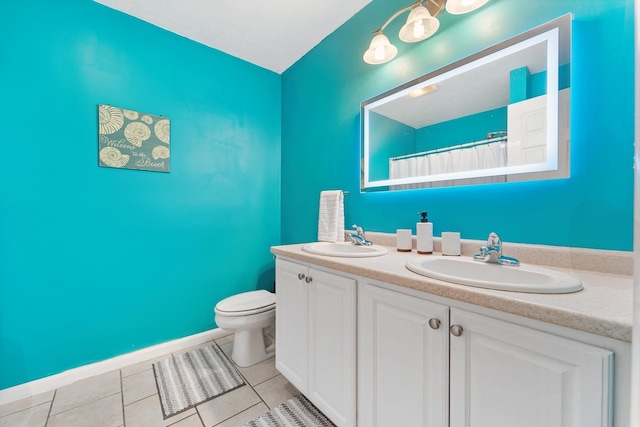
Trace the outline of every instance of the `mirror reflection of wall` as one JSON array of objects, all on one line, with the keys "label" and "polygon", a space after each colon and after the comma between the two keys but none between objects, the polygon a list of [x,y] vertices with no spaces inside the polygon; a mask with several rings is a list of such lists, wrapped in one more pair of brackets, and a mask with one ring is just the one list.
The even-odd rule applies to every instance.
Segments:
[{"label": "mirror reflection of wall", "polygon": [[[397,189],[534,179],[568,177],[569,118],[568,111],[570,84],[570,32],[571,16],[567,15],[499,45],[363,103],[363,189]],[[559,100],[567,105],[558,109]]]}]

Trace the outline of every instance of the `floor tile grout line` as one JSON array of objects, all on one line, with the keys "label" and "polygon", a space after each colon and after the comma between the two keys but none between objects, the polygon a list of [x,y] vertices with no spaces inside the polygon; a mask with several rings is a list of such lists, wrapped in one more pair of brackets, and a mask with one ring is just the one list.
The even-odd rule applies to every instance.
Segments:
[{"label": "floor tile grout line", "polygon": [[262,403],[264,403],[266,407],[270,410],[272,409],[267,403],[261,395],[252,387],[253,390],[260,399]]},{"label": "floor tile grout line", "polygon": [[[173,423],[166,425],[166,427],[168,427],[175,426],[176,424],[188,419],[189,418],[194,417],[192,416],[197,416],[197,410],[196,413],[183,418],[179,420],[177,420]],[[200,422],[204,425],[204,423]]]},{"label": "floor tile grout line", "polygon": [[52,399],[51,399],[48,413],[46,418],[44,427],[47,427],[48,424],[51,416],[52,406],[53,408],[53,403],[57,394],[58,389],[55,389],[53,395]]},{"label": "floor tile grout line", "polygon": [[134,401],[124,404],[124,400],[123,403],[123,408],[142,401],[151,397],[158,396],[159,396],[159,393],[156,392],[156,393],[151,394],[140,398]]},{"label": "floor tile grout line", "polygon": [[[255,388],[253,384],[251,384],[235,362],[233,362],[236,369],[243,378],[247,384],[259,398],[262,403],[270,410],[275,409],[270,407],[268,403],[266,402],[262,396]],[[277,377],[281,373],[277,373],[277,374],[254,385],[257,386]],[[238,414],[245,411],[250,408],[245,408],[244,410],[239,412]],[[259,401],[256,405],[260,403]]]},{"label": "floor tile grout line", "polygon": [[123,425],[121,426],[126,427],[125,411],[124,398],[124,386],[123,381],[122,370],[120,369],[119,371],[121,399],[121,403],[122,421]]},{"label": "floor tile grout line", "polygon": [[47,404],[49,404],[49,413],[51,408],[52,402],[53,400],[50,401],[44,401],[38,404],[26,407],[22,409],[11,412],[4,415],[0,416],[0,420],[3,418],[15,415],[35,408]]},{"label": "floor tile grout line", "polygon": [[[125,407],[141,401],[150,397],[159,395],[159,392],[157,390],[157,384],[156,387],[156,392],[146,396],[144,396],[136,400],[129,402],[125,404],[124,399],[124,393],[123,389],[124,385],[122,380],[125,378],[129,378],[136,375],[140,375],[144,373],[148,370],[153,371],[153,368],[150,369],[144,370],[128,376],[121,377],[121,383],[123,399],[122,403],[123,407],[123,411]],[[155,376],[153,372],[151,373],[155,380]]]},{"label": "floor tile grout line", "polygon": [[260,381],[260,382],[253,385],[251,386],[253,387],[258,386],[277,377],[277,376],[281,375],[283,375],[278,372],[273,376],[263,380],[264,381]]},{"label": "floor tile grout line", "polygon": [[[254,404],[236,413],[217,423],[210,427],[215,427],[220,425],[235,417],[252,408],[258,405],[260,405],[260,403],[264,403],[265,402],[261,400],[261,401]],[[206,427],[209,427],[204,424],[204,421],[202,421],[203,425]]]},{"label": "floor tile grout line", "polygon": [[198,406],[200,405],[196,405],[195,408],[196,415],[197,415],[201,422],[202,426],[207,427],[205,424],[201,414],[200,413],[199,409],[198,411]]},{"label": "floor tile grout line", "polygon": [[[74,410],[86,405],[98,402],[99,401],[112,397],[118,394],[121,394],[121,390],[117,392],[113,393],[107,395],[101,396],[98,398],[88,401],[76,406],[68,408],[63,411],[58,412],[52,415],[50,413],[49,417],[58,415],[69,412],[69,411]],[[56,392],[57,394],[57,389]]]},{"label": "floor tile grout line", "polygon": [[257,396],[260,398],[261,402],[265,404],[266,407],[270,410],[275,409],[270,407],[268,403],[264,400],[262,396],[255,388],[255,387],[260,385],[281,375],[282,374],[278,373],[272,377],[254,385],[250,384],[248,380],[246,380],[246,377],[238,370],[243,378],[245,378],[247,385],[249,385]]},{"label": "floor tile grout line", "polygon": [[269,411],[270,410],[272,409],[267,403],[262,396],[263,395],[260,395],[253,385],[251,385],[247,380],[247,383],[252,389],[255,394],[259,397],[261,402],[265,404]]},{"label": "floor tile grout line", "polygon": [[151,360],[144,362],[140,362],[143,363],[149,363],[150,368],[140,370],[140,371],[125,375],[122,372],[123,369],[121,369],[121,377],[124,378],[128,378],[142,373],[148,370],[152,370],[152,365],[157,361],[161,360],[163,359],[154,360],[156,359],[151,359]]}]

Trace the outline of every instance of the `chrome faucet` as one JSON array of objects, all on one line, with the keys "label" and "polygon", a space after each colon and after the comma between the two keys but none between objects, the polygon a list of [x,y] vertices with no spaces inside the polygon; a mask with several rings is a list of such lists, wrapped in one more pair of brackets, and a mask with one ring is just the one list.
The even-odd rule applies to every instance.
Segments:
[{"label": "chrome faucet", "polygon": [[488,237],[486,246],[481,246],[478,253],[473,256],[473,260],[491,263],[495,263],[505,265],[512,265],[516,266],[519,265],[519,260],[515,258],[504,256],[502,253],[502,242],[500,237],[495,232],[491,232]]},{"label": "chrome faucet", "polygon": [[365,233],[364,229],[360,226],[353,224],[352,227],[356,230],[356,234],[352,233],[348,234],[348,236],[351,240],[352,244],[357,245],[366,246],[370,246],[374,243],[365,239]]}]

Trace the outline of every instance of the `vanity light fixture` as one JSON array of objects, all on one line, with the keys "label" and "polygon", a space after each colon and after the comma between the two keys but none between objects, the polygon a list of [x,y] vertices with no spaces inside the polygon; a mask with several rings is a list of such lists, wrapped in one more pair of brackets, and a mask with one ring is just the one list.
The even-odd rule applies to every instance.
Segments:
[{"label": "vanity light fixture", "polygon": [[406,22],[400,30],[399,35],[400,40],[409,43],[421,41],[431,37],[439,29],[440,23],[437,17],[445,8],[449,14],[462,14],[470,12],[486,4],[490,0],[417,0],[411,4],[402,8],[390,16],[378,29],[373,32],[374,36],[369,47],[362,57],[367,64],[380,64],[388,62],[396,56],[397,49],[382,32],[393,20],[405,12],[411,10]]}]

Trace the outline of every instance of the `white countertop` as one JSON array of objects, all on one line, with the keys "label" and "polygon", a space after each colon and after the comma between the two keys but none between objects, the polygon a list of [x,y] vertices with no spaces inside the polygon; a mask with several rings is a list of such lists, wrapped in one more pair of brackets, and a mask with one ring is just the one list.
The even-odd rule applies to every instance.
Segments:
[{"label": "white countertop", "polygon": [[413,257],[442,256],[435,252],[431,255],[419,255],[414,251],[409,253],[397,252],[395,247],[387,247],[389,253],[385,256],[366,258],[345,258],[316,255],[301,251],[303,244],[273,246],[270,251],[277,256],[302,261],[343,272],[365,277],[447,298],[501,311],[631,343],[633,308],[633,281],[630,275],[617,274],[555,267],[551,268],[576,276],[582,282],[584,289],[576,293],[564,294],[541,294],[499,291],[454,284],[425,277],[410,271],[405,267],[406,260]]}]

